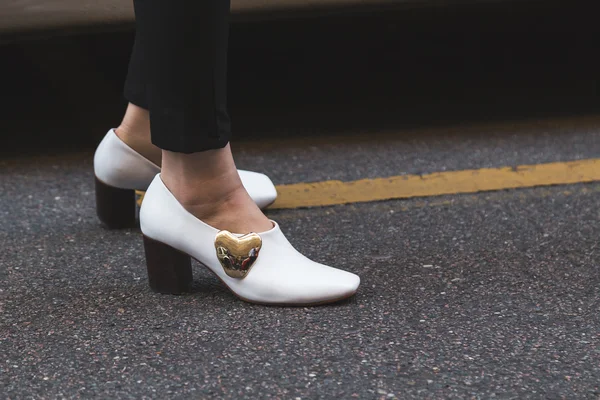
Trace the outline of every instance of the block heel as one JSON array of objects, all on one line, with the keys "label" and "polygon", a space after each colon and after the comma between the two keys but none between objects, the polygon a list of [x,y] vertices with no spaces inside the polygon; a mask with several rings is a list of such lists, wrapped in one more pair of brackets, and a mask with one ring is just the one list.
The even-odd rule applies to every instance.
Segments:
[{"label": "block heel", "polygon": [[111,229],[116,229],[133,228],[137,226],[136,217],[136,207],[135,190],[131,189],[122,189],[110,186],[96,178],[95,181],[96,205],[97,215],[101,222]]},{"label": "block heel", "polygon": [[144,236],[144,246],[150,287],[154,292],[169,294],[182,294],[190,291],[191,285],[193,280],[191,262],[191,257],[163,243]]}]

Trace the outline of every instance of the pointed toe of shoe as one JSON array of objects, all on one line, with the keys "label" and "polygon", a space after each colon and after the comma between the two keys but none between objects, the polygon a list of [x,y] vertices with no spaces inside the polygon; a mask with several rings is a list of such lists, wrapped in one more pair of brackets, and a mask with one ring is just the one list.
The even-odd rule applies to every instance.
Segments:
[{"label": "pointed toe of shoe", "polygon": [[272,181],[267,175],[260,173],[249,171],[240,170],[239,172],[243,185],[251,197],[261,209],[265,208],[274,202],[277,197],[277,191]]}]

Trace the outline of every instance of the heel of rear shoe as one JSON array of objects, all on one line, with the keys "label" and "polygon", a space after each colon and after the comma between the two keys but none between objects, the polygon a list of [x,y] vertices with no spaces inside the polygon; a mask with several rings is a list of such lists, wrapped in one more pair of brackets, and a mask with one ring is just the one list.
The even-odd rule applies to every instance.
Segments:
[{"label": "heel of rear shoe", "polygon": [[149,282],[151,289],[156,292],[168,294],[182,294],[190,291],[192,279],[191,257],[167,245],[144,236],[144,244]]},{"label": "heel of rear shoe", "polygon": [[110,186],[96,178],[95,183],[97,216],[108,228],[115,229],[132,228],[136,226],[136,207],[135,190],[129,189],[122,189]]}]

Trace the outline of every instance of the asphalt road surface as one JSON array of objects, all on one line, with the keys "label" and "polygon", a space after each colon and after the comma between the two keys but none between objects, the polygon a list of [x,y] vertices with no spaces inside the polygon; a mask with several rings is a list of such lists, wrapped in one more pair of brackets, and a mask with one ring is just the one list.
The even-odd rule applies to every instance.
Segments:
[{"label": "asphalt road surface", "polygon": [[[0,398],[154,398],[297,399],[489,398],[600,399],[600,182],[322,207],[266,211],[279,222],[291,242],[307,256],[360,274],[363,284],[355,297],[338,305],[310,308],[265,307],[242,303],[213,276],[197,266],[193,294],[182,296],[157,295],[148,289],[140,230],[109,231],[95,217],[92,160],[94,144],[117,120],[124,104],[118,95],[132,34],[124,33],[30,42],[1,49],[12,62],[3,64],[3,144],[0,172]],[[457,13],[436,11],[391,13],[238,24],[232,29],[231,101],[237,140],[233,145],[239,167],[268,173],[276,184],[370,178],[600,158],[600,116],[598,105],[594,29],[585,23],[572,30],[554,23],[565,15],[538,14],[538,28],[528,31],[529,12]]]}]

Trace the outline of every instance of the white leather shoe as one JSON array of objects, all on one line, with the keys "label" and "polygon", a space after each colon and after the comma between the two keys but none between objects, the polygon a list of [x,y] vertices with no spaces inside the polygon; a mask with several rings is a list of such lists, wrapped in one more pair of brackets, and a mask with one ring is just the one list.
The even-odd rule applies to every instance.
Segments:
[{"label": "white leather shoe", "polygon": [[188,291],[192,281],[191,258],[195,259],[208,268],[238,297],[249,302],[264,304],[291,305],[313,305],[333,302],[352,296],[359,287],[360,279],[357,275],[314,262],[299,253],[287,240],[275,221],[272,229],[266,232],[241,235],[218,230],[206,224],[184,209],[164,184],[159,173],[148,188],[140,213],[140,224],[143,235],[150,287],[157,292],[178,294]]},{"label": "white leather shoe", "polygon": [[[101,221],[112,228],[121,228],[135,226],[135,190],[145,191],[161,169],[156,165],[131,148],[118,137],[112,128],[99,145],[94,156],[94,170],[96,178],[96,192],[97,214]],[[242,170],[238,170],[240,177],[245,188],[252,198],[261,209],[266,207],[275,201],[277,194],[275,187],[269,178],[264,174]]]}]

